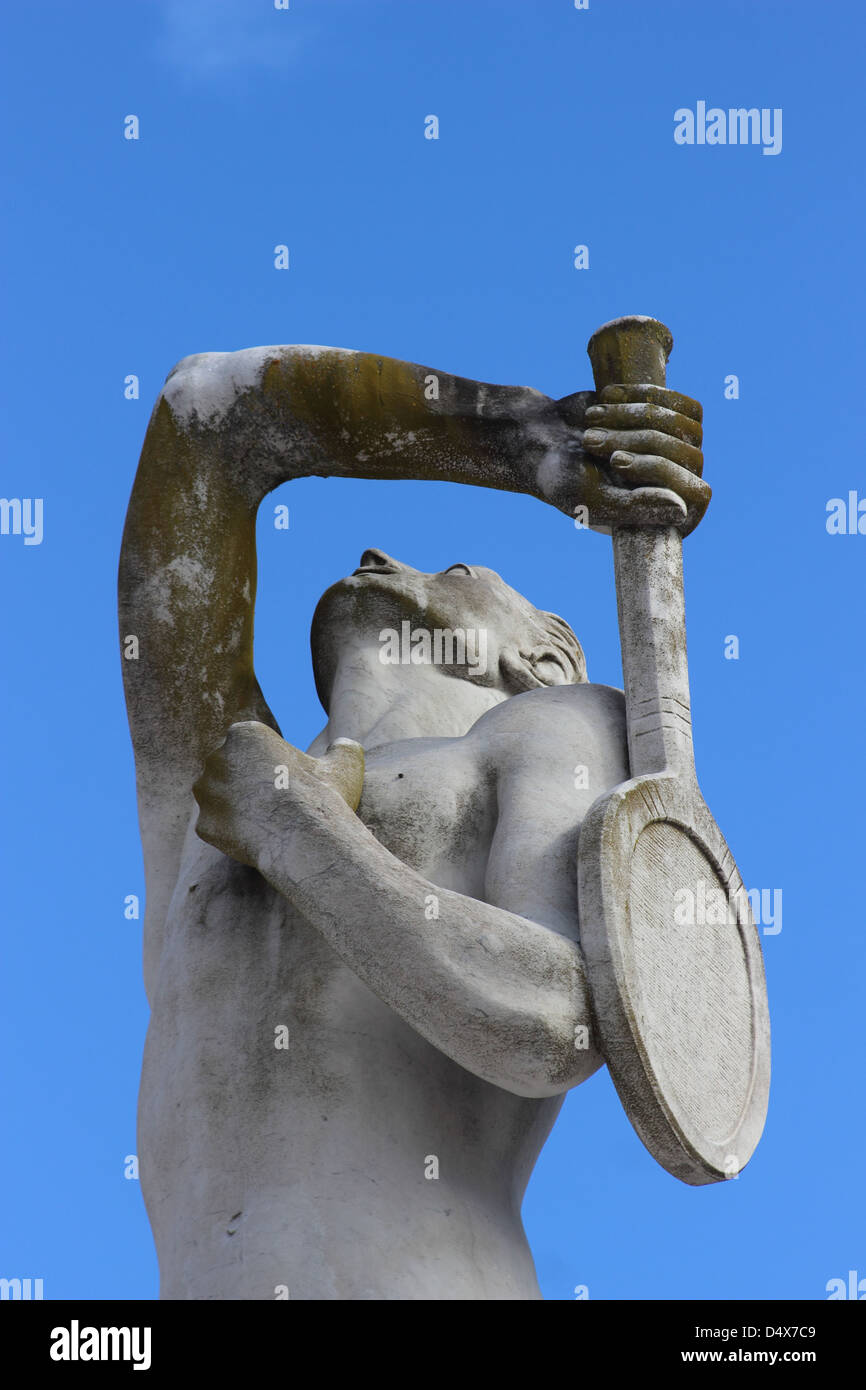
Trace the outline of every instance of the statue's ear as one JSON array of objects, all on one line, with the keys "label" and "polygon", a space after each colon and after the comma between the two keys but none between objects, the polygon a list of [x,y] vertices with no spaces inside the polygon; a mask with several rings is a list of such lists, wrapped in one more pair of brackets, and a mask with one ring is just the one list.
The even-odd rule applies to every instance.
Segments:
[{"label": "statue's ear", "polygon": [[565,659],[554,647],[542,647],[534,649],[530,658],[533,671],[542,684],[550,686],[570,684],[574,681],[574,676]]},{"label": "statue's ear", "polygon": [[573,674],[567,669],[564,659],[553,647],[544,646],[521,650],[513,646],[505,646],[500,657],[500,671],[507,688],[513,693],[546,686],[569,684],[573,682]]}]

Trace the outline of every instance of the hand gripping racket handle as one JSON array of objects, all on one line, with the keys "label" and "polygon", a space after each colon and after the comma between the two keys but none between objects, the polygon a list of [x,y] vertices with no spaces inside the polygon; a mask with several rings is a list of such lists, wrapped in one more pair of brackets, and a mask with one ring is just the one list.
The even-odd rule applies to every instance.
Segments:
[{"label": "hand gripping racket handle", "polygon": [[[626,706],[631,776],[668,771],[695,779],[686,642],[681,535],[674,525],[613,527],[612,537]],[[665,386],[666,364],[673,342],[669,329],[655,319],[632,315],[603,325],[591,338],[588,347],[597,392],[612,384]]]}]

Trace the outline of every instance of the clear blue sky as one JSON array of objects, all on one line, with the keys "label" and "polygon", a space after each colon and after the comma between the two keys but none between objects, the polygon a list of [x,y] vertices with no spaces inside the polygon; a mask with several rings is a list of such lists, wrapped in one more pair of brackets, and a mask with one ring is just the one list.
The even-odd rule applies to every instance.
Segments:
[{"label": "clear blue sky", "polygon": [[[3,714],[2,1218],[0,1276],[44,1277],[46,1297],[154,1298],[157,1268],[138,1183],[124,1179],[124,1157],[135,1150],[136,1091],[146,1020],[138,923],[123,918],[124,896],[144,890],[115,625],[116,567],[124,513],[149,412],[167,371],[184,354],[273,343],[316,343],[372,350],[488,381],[528,384],[558,396],[591,385],[585,340],[602,321],[635,311],[663,318],[676,337],[668,381],[705,403],[706,475],[716,492],[707,518],[685,547],[690,656],[699,777],[749,886],[783,890],[783,930],[764,939],[774,1035],[774,1079],[766,1132],[755,1158],[737,1182],[691,1190],[657,1167],[631,1129],[605,1070],[570,1096],[531,1182],[524,1213],[546,1298],[568,1300],[582,1283],[594,1298],[822,1298],[828,1279],[866,1270],[863,1212],[863,601],[866,536],[827,534],[827,500],[866,488],[862,441],[863,8],[852,0],[594,1],[582,12],[568,0],[294,0],[286,13],[264,0],[94,0],[81,6],[52,1],[4,9],[3,496],[44,498],[43,544],[0,535],[4,611]],[[621,683],[610,544],[529,498],[443,485],[309,480],[284,489],[291,530],[261,525],[257,670],[288,738],[304,747],[320,726],[306,640],[315,598],[373,544],[431,571],[461,559],[490,565],[541,607],[564,613],[583,640],[592,680]],[[783,151],[674,144],[674,110],[708,106],[783,109]],[[289,244],[290,270],[273,269],[275,244]],[[589,270],[572,268],[575,244],[589,246]],[[140,117],[140,140],[122,138],[126,115]],[[127,374],[140,376],[140,400],[123,399]],[[439,116],[440,140],[424,139],[426,115]],[[739,376],[740,399],[724,399],[727,375]],[[739,661],[723,657],[729,634],[740,638]]]}]

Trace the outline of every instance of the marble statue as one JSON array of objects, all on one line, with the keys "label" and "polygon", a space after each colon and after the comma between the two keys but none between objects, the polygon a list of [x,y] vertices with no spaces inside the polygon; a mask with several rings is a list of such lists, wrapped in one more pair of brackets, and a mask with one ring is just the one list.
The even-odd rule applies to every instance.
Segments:
[{"label": "marble statue", "polygon": [[[120,637],[135,636],[137,657],[123,662],[146,872],[145,979],[151,1010],[138,1109],[140,1175],[166,1299],[539,1299],[538,1281],[519,1213],[525,1186],[566,1094],[604,1064],[597,1037],[574,1042],[592,1008],[581,944],[574,864],[582,822],[597,795],[630,777],[623,692],[589,682],[581,644],[564,619],[538,609],[470,555],[431,575],[372,546],[318,602],[311,637],[315,682],[328,722],[306,753],[284,740],[253,672],[256,510],[271,489],[298,476],[447,480],[528,493],[571,517],[583,506],[594,530],[656,525],[689,534],[711,498],[702,474],[700,405],[666,386],[617,384],[555,400],[531,389],[488,385],[371,354],[319,347],[281,346],[186,357],[169,375],[151,416],[127,516],[120,566]],[[422,656],[383,659],[383,631],[409,639]],[[587,768],[586,789],[575,787],[574,765]]]}]

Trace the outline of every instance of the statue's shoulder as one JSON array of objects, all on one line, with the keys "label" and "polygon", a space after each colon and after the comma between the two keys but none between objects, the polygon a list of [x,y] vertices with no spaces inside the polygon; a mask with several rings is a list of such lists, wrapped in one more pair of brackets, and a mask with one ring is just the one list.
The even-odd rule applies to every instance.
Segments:
[{"label": "statue's shoulder", "polygon": [[559,761],[575,752],[583,754],[581,761],[587,762],[595,755],[607,762],[612,758],[618,760],[627,747],[624,692],[608,685],[584,683],[540,688],[515,695],[482,716],[468,735],[483,746],[485,754],[501,767],[505,764]]}]

